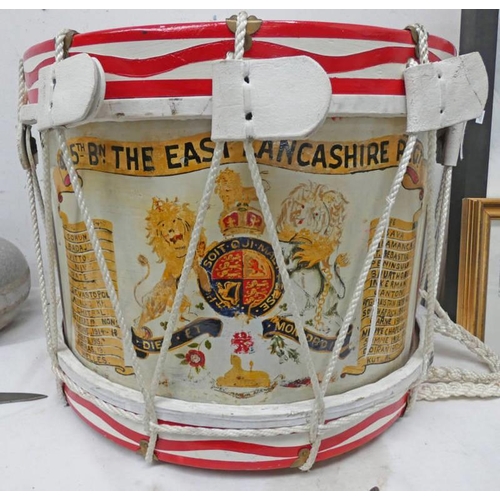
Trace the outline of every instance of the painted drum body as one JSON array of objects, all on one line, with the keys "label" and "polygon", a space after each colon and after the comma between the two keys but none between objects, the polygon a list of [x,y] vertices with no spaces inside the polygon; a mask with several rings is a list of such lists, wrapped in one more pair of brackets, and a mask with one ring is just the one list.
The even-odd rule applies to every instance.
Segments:
[{"label": "painted drum body", "polygon": [[[134,349],[148,380],[153,375],[214,149],[210,134],[211,64],[233,49],[234,37],[223,22],[210,24],[146,27],[75,35],[68,56],[86,52],[100,61],[106,76],[105,100],[93,120],[66,129],[67,142],[127,323],[132,326]],[[254,141],[255,152],[316,370],[320,377],[326,368],[407,139],[402,71],[415,50],[409,31],[319,23],[263,22],[245,59],[306,55],[317,61],[331,77],[332,103],[327,120],[313,136],[302,140]],[[241,143],[227,143],[185,295],[158,389],[164,421],[186,425],[252,428],[275,427],[304,421],[313,393],[290,309],[290,291],[284,290]],[[328,387],[327,421],[373,405],[373,410],[325,439],[319,460],[347,451],[379,434],[403,412],[407,390],[419,372],[418,329],[415,322],[424,230],[427,146],[424,135],[418,141],[391,216],[385,252],[379,251],[370,266],[363,293]],[[119,407],[140,413],[141,405],[133,370],[61,155],[56,135],[49,131],[46,147],[52,167],[54,221],[67,350],[61,357],[62,369],[87,391]],[[174,442],[172,436],[162,436],[155,452],[160,460],[214,468],[275,468],[292,466],[299,450],[307,446],[307,432],[297,438],[243,440],[236,448],[189,439]],[[145,438],[141,430],[116,418],[67,388],[70,404],[93,426],[116,441],[136,450]],[[37,102],[37,71],[54,60],[52,41],[29,49],[24,58],[30,105]],[[451,44],[430,36],[431,61],[454,55]],[[373,319],[373,303],[378,296],[378,312]]]}]

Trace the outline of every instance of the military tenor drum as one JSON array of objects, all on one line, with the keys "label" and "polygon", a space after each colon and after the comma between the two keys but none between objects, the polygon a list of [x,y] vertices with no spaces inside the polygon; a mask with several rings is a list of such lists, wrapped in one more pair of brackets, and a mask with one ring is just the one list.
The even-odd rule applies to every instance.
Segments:
[{"label": "military tenor drum", "polygon": [[[416,316],[425,224],[427,142],[424,134],[416,141],[385,232],[367,272],[355,309],[349,314],[349,306],[408,139],[403,71],[416,50],[410,31],[310,22],[265,21],[249,25],[243,61],[307,57],[327,75],[328,105],[326,120],[306,137],[257,138],[252,144],[268,206],[263,207],[247,164],[250,158],[241,140],[226,140],[191,265],[184,284],[181,276],[216,147],[212,131],[212,66],[234,51],[234,29],[226,22],[138,27],[79,34],[68,32],[59,50],[52,39],[28,49],[23,60],[27,97],[21,116],[42,130],[43,153],[49,164],[52,212],[65,345],[60,347],[58,358],[68,402],[83,420],[110,439],[134,451],[145,447],[149,436],[142,419],[146,406],[142,389],[155,388],[155,415],[160,426],[154,453],[159,460],[198,467],[228,469],[270,469],[297,466],[310,447],[309,416],[316,398],[315,383],[325,387],[324,422],[340,421],[323,432],[318,461],[355,449],[383,432],[404,413],[408,391],[420,374],[422,360]],[[430,36],[430,62],[449,58],[456,53],[450,42]],[[289,280],[285,284],[270,231],[275,231]],[[106,279],[111,282],[125,322],[120,323]],[[109,275],[104,277],[91,233],[97,240]],[[177,321],[170,325],[176,294],[182,284]],[[334,372],[324,381],[333,352],[336,358]],[[198,428],[220,430],[217,435],[195,433]],[[267,207],[276,227],[265,223]],[[87,215],[79,200],[80,191],[88,209]],[[291,100],[287,112],[301,103]],[[169,345],[163,341],[170,324]]]}]

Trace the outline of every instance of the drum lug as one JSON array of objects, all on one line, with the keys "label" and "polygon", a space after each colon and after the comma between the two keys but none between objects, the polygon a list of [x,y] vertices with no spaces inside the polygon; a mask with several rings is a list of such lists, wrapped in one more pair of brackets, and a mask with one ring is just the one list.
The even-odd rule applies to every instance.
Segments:
[{"label": "drum lug", "polygon": [[[247,23],[245,41],[244,48],[246,52],[251,48],[252,44],[252,35],[256,33],[260,28],[263,21],[252,15],[247,18]],[[227,19],[226,20],[226,24],[228,28],[232,33],[236,33],[237,23],[237,15],[234,15]]]},{"label": "drum lug", "polygon": [[304,448],[300,450],[299,451],[297,458],[290,466],[290,468],[298,468],[304,465],[308,459],[310,454],[310,448]]},{"label": "drum lug", "polygon": [[[137,451],[141,456],[145,458],[146,456],[147,451],[149,443],[147,440],[141,440],[139,443],[139,448]],[[158,457],[157,457],[156,453],[153,454],[153,458],[155,461],[159,461]]]},{"label": "drum lug", "polygon": [[79,33],[78,32],[74,30],[68,30],[65,36],[63,46],[63,59],[67,58],[75,35]]}]

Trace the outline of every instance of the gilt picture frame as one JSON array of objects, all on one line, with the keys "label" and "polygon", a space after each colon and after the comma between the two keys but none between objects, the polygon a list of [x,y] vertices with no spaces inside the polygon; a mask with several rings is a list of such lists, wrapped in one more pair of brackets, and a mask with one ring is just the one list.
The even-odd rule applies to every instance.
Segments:
[{"label": "gilt picture frame", "polygon": [[467,198],[463,201],[458,286],[457,313],[457,322],[473,334],[496,350],[500,350],[500,336],[494,335],[500,323],[500,198]]}]

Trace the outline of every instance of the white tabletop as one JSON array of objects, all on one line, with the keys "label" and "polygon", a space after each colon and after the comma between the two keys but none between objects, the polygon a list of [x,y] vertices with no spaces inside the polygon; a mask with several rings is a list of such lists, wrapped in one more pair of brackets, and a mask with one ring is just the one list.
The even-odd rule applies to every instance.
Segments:
[{"label": "white tabletop", "polygon": [[[500,490],[500,399],[480,400],[459,399],[433,402],[418,402],[413,410],[372,442],[346,455],[317,464],[308,474],[295,469],[263,472],[232,472],[201,470],[162,463],[149,464],[140,456],[106,439],[85,424],[58,396],[46,348],[38,293],[33,289],[18,319],[0,333],[0,391],[47,393],[48,398],[30,402],[0,405],[0,490],[244,490],[356,490],[367,491],[376,486],[382,490]],[[472,356],[447,339],[437,339],[436,364],[457,365],[483,370]]]}]

